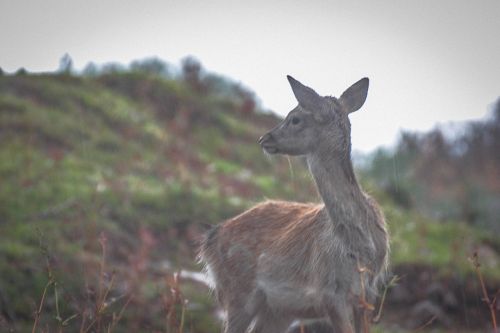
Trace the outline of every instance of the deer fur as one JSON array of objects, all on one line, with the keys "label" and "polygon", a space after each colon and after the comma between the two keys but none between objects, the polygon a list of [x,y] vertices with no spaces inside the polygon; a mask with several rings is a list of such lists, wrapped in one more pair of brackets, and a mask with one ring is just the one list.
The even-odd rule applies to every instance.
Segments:
[{"label": "deer fur", "polygon": [[257,333],[284,333],[294,320],[308,318],[327,318],[336,332],[368,332],[366,311],[376,298],[378,286],[384,275],[388,259],[388,237],[383,216],[376,202],[361,189],[356,179],[351,162],[351,146],[349,114],[361,108],[365,101],[368,89],[368,79],[364,78],[347,89],[340,98],[319,96],[316,91],[287,76],[299,104],[279,125],[260,138],[259,142],[266,153],[305,156],[323,202],[318,204],[272,201],[263,202],[239,215],[220,224],[208,232],[201,245],[200,258],[211,278],[218,301],[226,313],[224,333],[243,333],[253,329]]}]

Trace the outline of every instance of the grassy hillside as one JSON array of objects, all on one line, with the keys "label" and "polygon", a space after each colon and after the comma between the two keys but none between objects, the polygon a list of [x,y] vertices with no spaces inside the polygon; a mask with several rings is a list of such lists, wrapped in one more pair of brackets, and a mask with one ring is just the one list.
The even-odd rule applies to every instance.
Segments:
[{"label": "grassy hillside", "polygon": [[[319,200],[302,160],[265,156],[255,141],[279,120],[276,116],[259,110],[250,91],[229,80],[187,69],[179,76],[160,75],[137,66],[133,69],[76,76],[65,74],[25,74],[0,76],[0,258],[0,328],[23,332],[35,327],[39,331],[170,331],[181,328],[187,332],[217,332],[220,326],[214,305],[205,287],[189,274],[175,275],[181,269],[196,272],[201,268],[195,263],[196,241],[207,225],[219,222],[266,198],[306,201]],[[434,323],[446,327],[466,314],[469,328],[486,327],[489,312],[478,301],[472,307],[465,303],[480,299],[477,279],[467,258],[477,249],[491,289],[500,281],[499,255],[500,243],[493,235],[457,221],[437,222],[400,206],[372,179],[363,177],[364,187],[383,203],[391,231],[393,270],[401,275],[400,285],[389,290],[388,313],[382,327],[418,326],[432,315],[413,314],[414,323],[405,322],[416,303],[435,296],[412,296],[409,283],[423,274],[433,281],[454,295],[461,289],[464,296]],[[405,303],[406,313],[390,310],[396,309]],[[456,290],[446,285],[450,281],[459,285]],[[438,300],[438,307],[450,306]]]}]

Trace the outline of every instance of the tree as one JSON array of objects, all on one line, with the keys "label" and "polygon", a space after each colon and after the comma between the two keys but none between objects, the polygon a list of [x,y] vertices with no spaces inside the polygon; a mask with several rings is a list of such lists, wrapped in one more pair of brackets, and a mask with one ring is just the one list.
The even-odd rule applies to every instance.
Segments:
[{"label": "tree", "polygon": [[65,53],[61,58],[59,62],[59,65],[58,72],[62,74],[71,74],[71,73],[73,69],[73,63],[72,59],[68,53]]},{"label": "tree", "polygon": [[134,71],[138,71],[150,74],[158,75],[168,77],[169,75],[169,70],[168,66],[165,62],[158,58],[154,57],[141,60],[136,60],[131,63],[130,68]]},{"label": "tree", "polygon": [[190,56],[182,59],[182,77],[188,84],[192,89],[198,92],[202,92],[203,88],[201,75],[202,71],[202,67],[200,62],[195,58]]},{"label": "tree", "polygon": [[15,74],[17,76],[22,76],[27,74],[27,70],[23,67],[22,67],[18,69]]},{"label": "tree", "polygon": [[99,73],[99,71],[96,64],[92,62],[89,62],[85,67],[83,71],[83,75],[85,76],[92,77],[97,76]]}]

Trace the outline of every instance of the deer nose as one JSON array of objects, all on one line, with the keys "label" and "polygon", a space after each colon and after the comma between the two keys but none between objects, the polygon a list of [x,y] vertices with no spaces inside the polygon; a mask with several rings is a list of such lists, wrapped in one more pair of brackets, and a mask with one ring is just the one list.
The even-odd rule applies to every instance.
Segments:
[{"label": "deer nose", "polygon": [[260,137],[258,141],[259,144],[261,145],[268,140],[271,139],[271,135],[270,133],[266,133],[266,134]]}]

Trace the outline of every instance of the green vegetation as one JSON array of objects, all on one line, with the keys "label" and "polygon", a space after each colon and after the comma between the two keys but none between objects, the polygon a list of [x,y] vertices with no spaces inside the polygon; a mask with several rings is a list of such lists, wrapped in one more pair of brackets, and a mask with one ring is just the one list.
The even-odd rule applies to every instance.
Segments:
[{"label": "green vegetation", "polygon": [[[264,128],[271,128],[278,120],[275,116],[260,110],[251,92],[232,81],[205,72],[195,60],[187,59],[177,77],[162,61],[154,59],[132,64],[130,70],[111,66],[101,69],[90,67],[81,75],[71,75],[69,71],[51,74],[1,75],[0,81],[0,258],[0,328],[23,332],[33,328],[70,331],[163,331],[179,326],[183,312],[186,332],[214,332],[219,329],[213,302],[204,286],[189,278],[174,280],[174,272],[182,269],[200,271],[195,261],[196,242],[207,226],[221,221],[266,198],[305,201],[318,200],[303,160],[265,157],[256,143]],[[449,219],[443,221],[421,214],[412,200],[391,192],[392,188],[373,181],[380,178],[374,161],[372,169],[361,172],[362,182],[383,205],[392,234],[392,265],[422,264],[437,270],[441,276],[459,274],[465,279],[474,271],[466,259],[478,248],[488,281],[500,281],[499,256],[500,241],[491,234],[470,224]],[[403,180],[396,184],[409,192],[414,185]],[[384,169],[380,157],[378,167]]]}]

